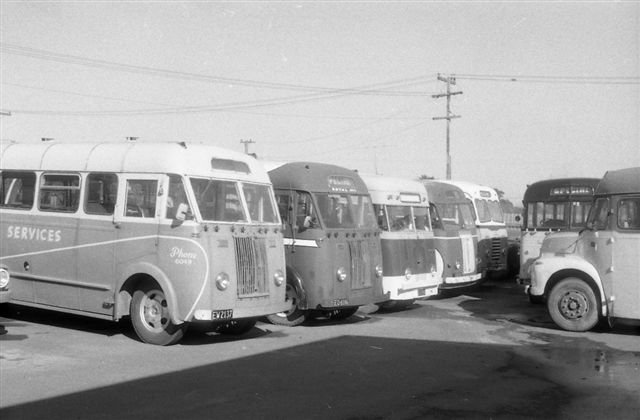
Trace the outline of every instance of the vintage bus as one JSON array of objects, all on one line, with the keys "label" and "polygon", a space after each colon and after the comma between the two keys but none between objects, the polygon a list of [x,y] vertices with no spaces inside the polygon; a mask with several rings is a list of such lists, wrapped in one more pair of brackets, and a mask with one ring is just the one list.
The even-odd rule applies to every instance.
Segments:
[{"label": "vintage bus", "polygon": [[474,208],[475,222],[478,234],[478,255],[481,261],[480,269],[483,274],[483,277],[506,274],[508,269],[507,264],[508,235],[503,213],[497,192],[492,188],[464,181],[443,181],[459,187],[471,201]]},{"label": "vintage bus", "polygon": [[421,183],[414,180],[376,175],[360,174],[371,196],[381,236],[383,271],[383,290],[389,293],[390,301],[381,306],[407,306],[415,300],[437,295],[442,278],[437,271],[435,252],[435,241],[429,214],[429,203],[427,191]]},{"label": "vintage bus", "polygon": [[219,327],[221,332],[241,333],[251,328],[259,317],[286,310],[284,244],[272,187],[264,167],[250,156],[200,144],[127,142],[117,143],[52,143],[2,143],[0,171],[1,181],[0,223],[1,229],[0,263],[12,276],[12,303],[114,320],[129,316],[139,338],[146,343],[166,345],[180,341],[189,322],[202,321]]},{"label": "vintage bus", "polygon": [[430,204],[431,219],[434,235],[436,252],[437,274],[443,278],[439,289],[444,291],[463,287],[468,287],[478,284],[482,278],[482,273],[479,266],[480,259],[477,255],[477,245],[478,239],[473,206],[462,190],[454,185],[438,181],[426,180],[423,183],[428,193]]},{"label": "vintage bus", "polygon": [[550,316],[560,328],[571,331],[587,331],[594,327],[600,319],[607,318],[611,324],[614,319],[623,319],[640,325],[640,167],[608,171],[595,189],[593,203],[585,227],[579,233],[572,247],[560,251],[544,252],[533,264],[531,272],[531,284],[527,291],[532,296],[538,296],[545,299]]},{"label": "vintage bus", "polygon": [[275,190],[277,203],[283,223],[286,258],[287,299],[292,305],[291,310],[268,316],[269,320],[275,324],[291,326],[298,325],[314,315],[327,316],[334,319],[344,319],[355,313],[360,306],[377,303],[389,300],[389,296],[383,292],[382,281],[383,270],[380,237],[370,196],[365,184],[356,172],[335,165],[307,162],[292,162],[283,164],[265,163]]},{"label": "vintage bus", "polygon": [[585,227],[588,214],[592,203],[594,190],[600,180],[596,178],[563,178],[538,181],[528,186],[523,196],[524,218],[521,232],[520,245],[520,268],[518,278],[518,283],[527,285],[530,281],[529,270],[532,264],[540,255],[542,242],[553,233],[553,240],[548,240],[544,242],[546,246],[552,246],[557,250],[571,246],[577,237],[578,231]]}]

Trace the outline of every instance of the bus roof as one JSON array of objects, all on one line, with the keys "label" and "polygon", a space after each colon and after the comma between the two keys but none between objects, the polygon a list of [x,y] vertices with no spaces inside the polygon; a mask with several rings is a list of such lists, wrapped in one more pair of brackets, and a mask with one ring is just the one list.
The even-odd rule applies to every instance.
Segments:
[{"label": "bus roof", "polygon": [[457,186],[471,199],[482,199],[487,200],[498,201],[499,199],[498,195],[495,189],[490,187],[465,181],[441,180],[441,182]]},{"label": "bus roof", "polygon": [[597,187],[595,194],[598,195],[625,194],[634,193],[640,193],[640,167],[633,167],[624,169],[607,171]]},{"label": "bus roof", "polygon": [[523,202],[528,203],[528,202],[547,201],[556,199],[566,201],[568,197],[574,197],[581,196],[587,198],[592,198],[594,192],[596,187],[601,180],[597,178],[563,178],[559,179],[554,179],[542,180],[529,185],[524,193]]},{"label": "bus roof", "polygon": [[280,164],[266,163],[265,165],[274,188],[287,189],[292,189],[315,192],[326,192],[368,194],[368,189],[357,172],[343,167],[329,164],[310,162],[292,162]]},{"label": "bus roof", "polygon": [[428,192],[429,198],[433,203],[441,204],[468,203],[468,198],[465,197],[464,191],[455,185],[439,181],[431,180],[424,180],[422,182]]},{"label": "bus roof", "polygon": [[403,204],[428,207],[428,196],[426,188],[422,183],[410,179],[368,174],[360,174],[368,189],[374,203],[379,204]]},{"label": "bus roof", "polygon": [[3,143],[1,147],[0,162],[0,170],[86,171],[99,172],[175,173],[176,174],[246,180],[269,183],[269,179],[265,169],[255,158],[241,153],[203,144],[146,142],[90,142],[72,143],[51,141],[38,143]]}]

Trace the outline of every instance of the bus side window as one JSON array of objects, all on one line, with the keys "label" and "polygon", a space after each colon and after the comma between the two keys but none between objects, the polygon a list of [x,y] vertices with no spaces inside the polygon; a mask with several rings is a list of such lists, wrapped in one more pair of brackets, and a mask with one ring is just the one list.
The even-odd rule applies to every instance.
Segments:
[{"label": "bus side window", "polygon": [[640,229],[640,197],[620,200],[618,208],[618,227],[622,229],[636,230]]},{"label": "bus side window", "polygon": [[1,175],[0,194],[1,198],[0,203],[0,207],[5,207],[21,209],[30,209],[33,207],[36,177],[35,173],[31,172],[22,172],[4,171]]},{"label": "bus side window", "polygon": [[80,179],[79,175],[58,174],[44,174],[41,181],[39,200],[39,209],[43,211],[64,212],[76,212],[79,204],[80,188]]},{"label": "bus side window", "polygon": [[130,217],[155,217],[156,210],[157,180],[127,180],[127,194],[125,210],[125,216]]},{"label": "bus side window", "polygon": [[118,180],[116,174],[89,174],[87,178],[87,190],[85,206],[85,211],[87,214],[108,215],[112,215],[114,211],[117,194],[117,186]]},{"label": "bus side window", "polygon": [[191,212],[186,195],[185,189],[180,176],[174,175],[169,175],[169,188],[166,207],[166,218],[182,220],[189,220],[193,219],[193,215]]}]

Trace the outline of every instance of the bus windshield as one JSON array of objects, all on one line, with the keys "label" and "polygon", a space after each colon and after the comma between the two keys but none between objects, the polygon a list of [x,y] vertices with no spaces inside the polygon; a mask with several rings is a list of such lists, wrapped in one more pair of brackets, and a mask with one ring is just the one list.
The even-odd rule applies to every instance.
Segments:
[{"label": "bus windshield", "polygon": [[196,198],[196,204],[204,221],[233,222],[256,222],[279,223],[268,186],[253,184],[243,184],[242,193],[249,208],[248,215],[242,203],[238,182],[232,181],[197,178],[190,178],[190,183]]},{"label": "bus windshield", "polygon": [[586,222],[587,216],[591,207],[591,202],[583,201],[573,201],[571,202],[532,202],[527,204],[527,210],[528,214],[527,221],[527,228],[558,228],[581,227],[586,226]]},{"label": "bus windshield", "polygon": [[476,199],[475,202],[479,221],[482,223],[491,222],[495,222],[504,223],[504,217],[500,205],[498,201],[491,201],[479,199]]},{"label": "bus windshield", "polygon": [[368,195],[352,195],[344,193],[340,194],[334,193],[316,193],[315,197],[318,204],[318,211],[323,222],[326,228],[360,228],[375,229],[377,225],[371,201]]},{"label": "bus windshield", "polygon": [[464,229],[469,229],[475,226],[473,211],[471,203],[442,203],[437,204],[440,221],[443,226],[439,227],[444,228],[447,226],[453,226]]}]

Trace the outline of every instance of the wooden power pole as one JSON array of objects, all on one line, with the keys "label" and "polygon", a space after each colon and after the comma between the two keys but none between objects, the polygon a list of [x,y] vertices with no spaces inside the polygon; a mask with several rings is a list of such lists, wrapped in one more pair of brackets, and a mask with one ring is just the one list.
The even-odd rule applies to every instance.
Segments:
[{"label": "wooden power pole", "polygon": [[438,74],[437,78],[447,84],[446,89],[446,93],[433,95],[431,96],[434,98],[447,97],[446,110],[446,117],[433,117],[433,120],[447,120],[446,129],[446,155],[447,159],[446,166],[446,179],[451,180],[451,166],[450,143],[450,121],[454,118],[460,118],[461,116],[452,114],[450,104],[451,100],[451,96],[464,93],[461,91],[451,92],[451,85],[455,85],[456,81],[455,77],[449,76],[445,77]]}]

